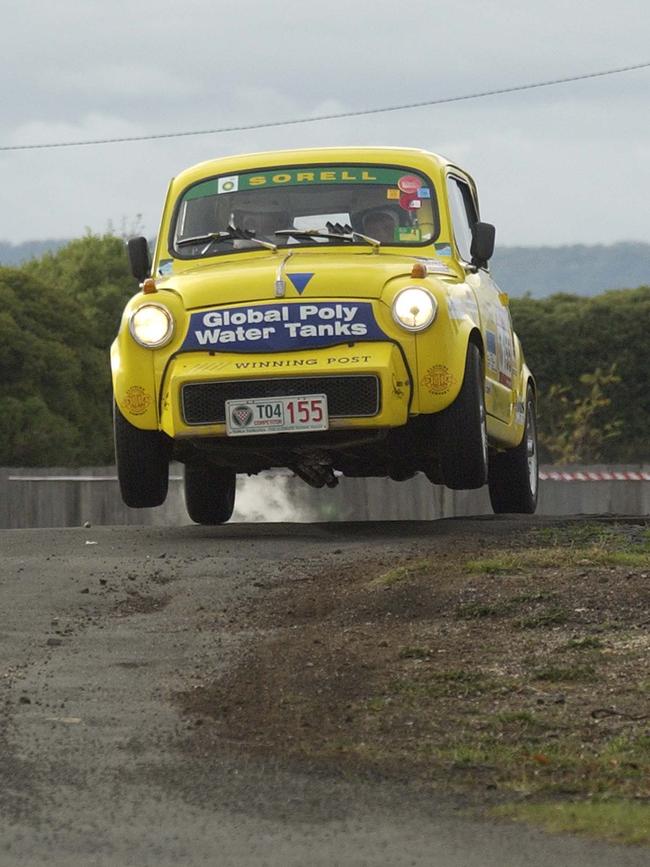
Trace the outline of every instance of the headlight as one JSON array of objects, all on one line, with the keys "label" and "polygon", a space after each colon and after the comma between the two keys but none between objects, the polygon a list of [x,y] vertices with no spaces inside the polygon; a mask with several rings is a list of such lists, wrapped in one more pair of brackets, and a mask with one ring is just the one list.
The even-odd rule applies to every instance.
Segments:
[{"label": "headlight", "polygon": [[409,331],[414,332],[426,329],[434,320],[437,312],[437,303],[434,297],[425,289],[418,287],[410,287],[399,292],[394,301],[392,309],[393,316],[398,325]]},{"label": "headlight", "polygon": [[174,328],[174,324],[171,314],[165,307],[155,304],[144,304],[134,311],[129,320],[129,330],[135,341],[145,348],[157,348],[163,346],[171,339]]}]

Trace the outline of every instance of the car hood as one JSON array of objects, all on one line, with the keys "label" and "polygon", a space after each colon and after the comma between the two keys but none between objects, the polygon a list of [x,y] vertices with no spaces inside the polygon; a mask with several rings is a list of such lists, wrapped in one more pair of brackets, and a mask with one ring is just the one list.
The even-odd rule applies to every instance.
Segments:
[{"label": "car hood", "polygon": [[351,297],[372,299],[380,297],[388,281],[401,277],[408,277],[415,262],[428,261],[430,273],[445,277],[444,268],[450,277],[458,276],[442,260],[372,251],[365,249],[334,254],[308,250],[282,250],[277,253],[261,254],[236,260],[232,258],[189,269],[157,280],[158,288],[177,292],[188,310],[221,305],[268,301],[276,298],[276,283],[282,262],[282,278],[284,282],[284,296],[287,300],[305,298]]}]

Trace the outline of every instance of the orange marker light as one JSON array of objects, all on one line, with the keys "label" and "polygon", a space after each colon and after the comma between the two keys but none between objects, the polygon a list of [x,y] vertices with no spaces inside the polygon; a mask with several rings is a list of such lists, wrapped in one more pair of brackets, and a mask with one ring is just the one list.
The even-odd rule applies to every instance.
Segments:
[{"label": "orange marker light", "polygon": [[426,266],[422,263],[415,263],[412,268],[411,275],[412,278],[425,278],[427,275],[427,271]]},{"label": "orange marker light", "polygon": [[155,281],[153,278],[146,278],[141,286],[142,292],[145,294],[152,294],[157,292],[157,289]]}]

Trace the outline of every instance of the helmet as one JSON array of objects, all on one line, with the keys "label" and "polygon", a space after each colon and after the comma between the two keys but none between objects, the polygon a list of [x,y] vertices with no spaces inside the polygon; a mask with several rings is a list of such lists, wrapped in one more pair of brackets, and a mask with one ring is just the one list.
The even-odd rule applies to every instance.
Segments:
[{"label": "helmet", "polygon": [[380,207],[367,209],[354,217],[359,226],[357,230],[372,237],[377,236],[377,240],[383,241],[395,240],[395,232],[400,224],[400,216],[396,209],[384,206]]},{"label": "helmet", "polygon": [[291,223],[290,216],[287,211],[279,210],[273,211],[233,211],[233,218],[234,224],[241,229],[254,232],[256,237],[273,235],[276,230],[290,227]]}]

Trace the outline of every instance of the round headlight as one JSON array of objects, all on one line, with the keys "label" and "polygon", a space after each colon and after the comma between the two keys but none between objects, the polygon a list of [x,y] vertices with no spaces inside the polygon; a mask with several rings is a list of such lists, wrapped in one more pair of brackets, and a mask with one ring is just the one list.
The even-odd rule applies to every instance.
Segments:
[{"label": "round headlight", "polygon": [[155,304],[144,304],[134,311],[129,321],[130,332],[136,342],[146,348],[158,348],[169,342],[173,333],[174,324],[171,314],[165,307]]},{"label": "round headlight", "polygon": [[401,291],[395,298],[392,310],[394,319],[400,326],[409,331],[416,332],[426,329],[434,320],[437,310],[437,303],[434,297],[425,289],[418,287],[410,287]]}]

